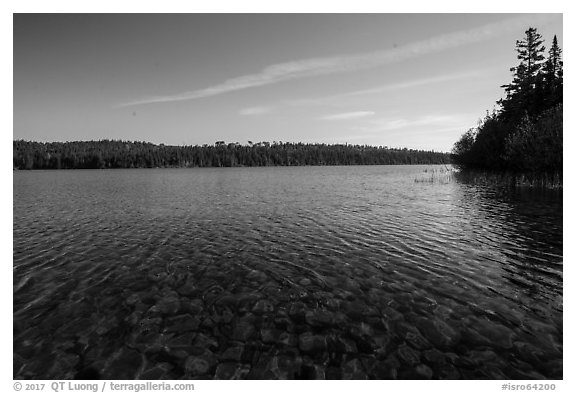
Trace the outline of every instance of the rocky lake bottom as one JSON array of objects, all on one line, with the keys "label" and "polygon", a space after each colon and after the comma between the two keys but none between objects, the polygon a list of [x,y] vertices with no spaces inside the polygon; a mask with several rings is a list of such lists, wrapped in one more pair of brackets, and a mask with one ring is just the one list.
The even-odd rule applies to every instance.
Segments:
[{"label": "rocky lake bottom", "polygon": [[[221,267],[215,266],[179,274],[161,269],[149,271],[145,279],[126,278],[124,282],[116,282],[113,288],[95,287],[75,302],[67,302],[45,314],[35,326],[16,320],[14,371],[16,379],[199,379],[528,379],[562,375],[561,349],[556,350],[557,359],[547,360],[544,353],[528,341],[517,341],[513,330],[485,316],[460,321],[450,318],[453,310],[436,304],[432,300],[406,294],[396,297],[379,287],[384,283],[360,270],[349,267],[330,288],[321,278],[303,276],[296,282],[278,277],[272,278],[262,271],[241,269],[223,272]],[[427,310],[426,315],[413,309]]]},{"label": "rocky lake bottom", "polygon": [[519,192],[450,181],[445,183],[415,181],[425,167],[242,168],[195,170],[46,171],[14,173],[13,314],[13,379],[379,379],[563,379],[562,194]]}]

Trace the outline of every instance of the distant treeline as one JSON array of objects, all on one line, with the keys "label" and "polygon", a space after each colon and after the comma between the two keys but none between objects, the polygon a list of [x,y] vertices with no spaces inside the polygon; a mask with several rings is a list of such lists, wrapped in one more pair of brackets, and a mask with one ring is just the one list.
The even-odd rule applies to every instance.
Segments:
[{"label": "distant treeline", "polygon": [[273,142],[249,143],[245,145],[234,143],[217,142],[213,145],[179,146],[158,145],[145,142],[132,142],[117,140],[83,141],[79,142],[56,142],[44,143],[19,140],[13,142],[13,169],[88,169],[121,168],[190,167],[282,166],[325,165],[384,165],[407,164],[446,164],[450,162],[449,153],[360,145],[334,144],[336,145]]},{"label": "distant treeline", "polygon": [[546,57],[542,38],[535,28],[529,28],[525,33],[524,39],[516,42],[517,57],[520,61],[518,65],[510,69],[514,75],[511,83],[503,86],[507,96],[498,101],[499,109],[487,114],[477,127],[469,130],[455,144],[453,150],[453,159],[455,164],[464,168],[478,169],[534,175],[536,178],[553,176],[561,179],[563,158],[563,65],[561,52],[555,35]]}]

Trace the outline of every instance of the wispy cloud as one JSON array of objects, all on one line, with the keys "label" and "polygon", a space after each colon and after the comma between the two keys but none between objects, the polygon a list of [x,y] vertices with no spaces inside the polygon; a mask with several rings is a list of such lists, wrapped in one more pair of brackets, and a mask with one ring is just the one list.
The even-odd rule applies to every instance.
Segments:
[{"label": "wispy cloud", "polygon": [[435,132],[452,131],[456,129],[461,130],[465,130],[470,118],[469,114],[460,114],[456,115],[448,114],[431,114],[422,116],[410,117],[398,117],[394,118],[386,117],[379,117],[368,120],[365,124],[353,127],[355,131],[366,133],[380,133],[384,132],[389,135],[393,133],[425,134],[429,134]]},{"label": "wispy cloud", "polygon": [[288,80],[314,76],[356,71],[378,67],[461,46],[494,38],[503,33],[517,31],[529,24],[547,23],[554,15],[540,14],[516,17],[475,28],[438,36],[392,49],[361,54],[345,55],[331,57],[306,59],[272,65],[257,73],[233,78],[216,85],[210,87],[172,95],[149,97],[121,104],[122,107],[156,103],[198,99],[250,88],[268,85]]},{"label": "wispy cloud", "polygon": [[273,109],[272,107],[266,106],[258,106],[254,107],[251,107],[242,109],[238,111],[238,114],[245,116],[252,116],[265,114],[270,113]]},{"label": "wispy cloud", "polygon": [[377,94],[393,90],[404,89],[423,86],[433,84],[465,79],[466,79],[480,75],[480,71],[472,71],[470,72],[459,73],[453,74],[443,75],[398,83],[390,84],[367,89],[359,90],[342,94],[344,96],[355,96],[373,94]]},{"label": "wispy cloud", "polygon": [[330,115],[323,116],[318,119],[322,120],[345,120],[365,117],[372,116],[376,113],[375,112],[369,111],[357,111],[353,112],[349,112]]},{"label": "wispy cloud", "polygon": [[483,73],[479,70],[460,73],[453,73],[445,75],[441,75],[398,83],[389,84],[378,86],[368,89],[364,89],[318,97],[310,98],[295,99],[286,101],[286,104],[298,106],[301,105],[321,105],[344,98],[366,95],[385,93],[393,90],[406,89],[439,83],[472,78],[477,77]]},{"label": "wispy cloud", "polygon": [[428,115],[419,117],[411,119],[402,118],[394,119],[382,119],[373,123],[381,130],[392,130],[412,128],[423,126],[428,126],[426,127],[441,125],[446,126],[450,126],[460,121],[460,118],[452,115]]}]

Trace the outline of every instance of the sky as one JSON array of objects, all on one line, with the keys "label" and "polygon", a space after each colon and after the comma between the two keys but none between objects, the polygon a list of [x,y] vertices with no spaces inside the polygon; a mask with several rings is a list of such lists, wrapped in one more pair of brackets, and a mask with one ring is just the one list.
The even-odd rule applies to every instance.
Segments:
[{"label": "sky", "polygon": [[363,144],[450,152],[455,141],[496,105],[496,101],[504,96],[501,86],[512,81],[511,68],[518,64],[514,45],[528,27],[536,27],[544,39],[547,50],[555,34],[563,48],[563,14],[370,14],[13,14],[13,138],[38,141],[65,141],[111,139],[133,140],[174,145],[212,144],[216,141],[245,143],[263,141]]}]

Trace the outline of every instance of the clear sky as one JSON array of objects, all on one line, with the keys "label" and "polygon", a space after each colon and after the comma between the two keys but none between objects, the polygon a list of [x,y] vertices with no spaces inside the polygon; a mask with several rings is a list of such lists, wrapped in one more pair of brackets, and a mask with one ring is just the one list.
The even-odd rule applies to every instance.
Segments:
[{"label": "clear sky", "polygon": [[515,43],[529,26],[538,28],[548,48],[555,33],[562,48],[562,14],[116,14],[40,14],[15,14],[13,18],[13,139],[52,141],[119,139],[181,145],[227,142],[268,141],[365,144],[449,151],[455,141],[504,95],[500,86],[511,81],[510,67],[517,65]]}]

